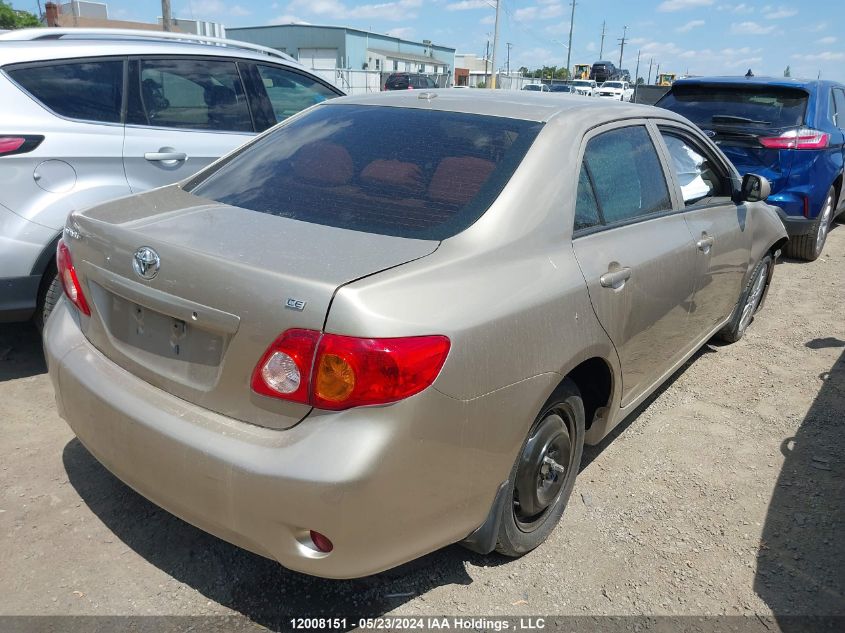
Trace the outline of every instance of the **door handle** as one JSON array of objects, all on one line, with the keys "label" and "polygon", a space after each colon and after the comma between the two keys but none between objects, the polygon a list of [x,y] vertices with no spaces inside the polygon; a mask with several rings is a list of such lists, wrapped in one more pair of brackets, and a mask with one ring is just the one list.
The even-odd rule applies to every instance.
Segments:
[{"label": "door handle", "polygon": [[600,283],[602,287],[616,289],[620,289],[631,276],[631,267],[623,267],[623,268],[605,273],[600,278]]},{"label": "door handle", "polygon": [[704,253],[708,253],[714,242],[714,238],[711,236],[702,236],[702,238],[697,241],[696,244],[699,250],[703,251]]},{"label": "door handle", "polygon": [[167,151],[160,151],[156,152],[148,152],[144,154],[144,158],[148,161],[168,161],[179,162],[187,160],[187,154],[183,152]]}]

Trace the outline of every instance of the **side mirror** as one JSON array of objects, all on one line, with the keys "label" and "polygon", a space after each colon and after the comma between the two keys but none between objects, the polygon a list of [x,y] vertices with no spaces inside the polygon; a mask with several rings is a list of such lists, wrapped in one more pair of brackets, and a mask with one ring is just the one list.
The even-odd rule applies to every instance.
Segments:
[{"label": "side mirror", "polygon": [[740,195],[740,201],[754,202],[767,200],[771,193],[771,186],[768,180],[764,177],[754,174],[749,173],[743,177]]}]

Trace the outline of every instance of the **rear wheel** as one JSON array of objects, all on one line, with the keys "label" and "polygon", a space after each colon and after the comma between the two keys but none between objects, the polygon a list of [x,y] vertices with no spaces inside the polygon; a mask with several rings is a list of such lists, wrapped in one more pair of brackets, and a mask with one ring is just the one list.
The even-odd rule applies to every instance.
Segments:
[{"label": "rear wheel", "polygon": [[496,549],[500,553],[514,557],[520,556],[534,549],[545,540],[557,524],[572,492],[582,456],[585,430],[584,406],[577,386],[567,378],[560,386],[536,419],[511,472],[507,492],[509,502],[503,507]]},{"label": "rear wheel", "polygon": [[828,192],[819,215],[810,232],[805,235],[798,236],[791,238],[785,249],[787,256],[808,261],[813,261],[819,257],[823,249],[831,223],[836,196],[835,190],[832,186]]},{"label": "rear wheel", "polygon": [[55,263],[53,263],[48,268],[42,280],[37,301],[36,310],[33,320],[37,328],[41,331],[46,323],[47,319],[55,307],[63,292],[60,279],[59,279]]},{"label": "rear wheel", "polygon": [[719,332],[718,337],[728,343],[734,343],[741,339],[759,307],[765,292],[766,284],[773,261],[770,255],[765,255],[754,269],[742,294],[729,324]]}]

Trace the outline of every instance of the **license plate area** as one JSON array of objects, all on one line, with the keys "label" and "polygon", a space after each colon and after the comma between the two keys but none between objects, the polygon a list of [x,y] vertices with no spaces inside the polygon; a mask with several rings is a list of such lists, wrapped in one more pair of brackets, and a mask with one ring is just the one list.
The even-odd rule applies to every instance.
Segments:
[{"label": "license plate area", "polygon": [[170,381],[200,391],[210,391],[218,382],[224,356],[231,334],[201,327],[187,319],[181,319],[164,313],[110,291],[94,281],[88,282],[102,327],[102,334],[96,333],[97,327],[89,328],[88,336],[101,351],[118,364],[156,385],[166,389]]},{"label": "license plate area", "polygon": [[108,328],[111,335],[117,340],[127,345],[163,359],[170,359],[207,366],[216,366],[220,364],[223,346],[223,336],[197,327],[192,324],[138,304],[119,296],[110,293]]}]

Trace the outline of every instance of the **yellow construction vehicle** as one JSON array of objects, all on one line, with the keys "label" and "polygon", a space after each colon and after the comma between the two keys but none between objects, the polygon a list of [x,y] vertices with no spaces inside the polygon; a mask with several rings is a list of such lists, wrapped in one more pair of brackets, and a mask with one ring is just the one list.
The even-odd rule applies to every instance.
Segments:
[{"label": "yellow construction vehicle", "polygon": [[589,79],[590,72],[591,68],[591,64],[576,64],[574,67],[574,73],[572,79]]},{"label": "yellow construction vehicle", "polygon": [[671,73],[662,73],[658,75],[657,82],[657,86],[671,86],[675,80],[677,74]]}]

